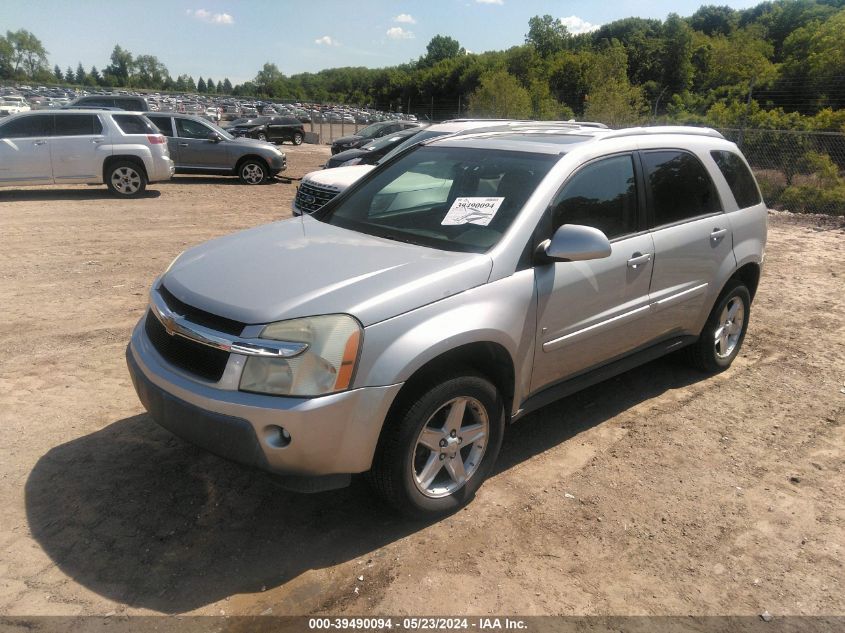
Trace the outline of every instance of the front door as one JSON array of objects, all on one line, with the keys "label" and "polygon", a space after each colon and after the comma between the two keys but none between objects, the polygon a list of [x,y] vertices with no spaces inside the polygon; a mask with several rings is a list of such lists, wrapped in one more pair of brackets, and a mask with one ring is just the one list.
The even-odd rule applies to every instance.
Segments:
[{"label": "front door", "polygon": [[571,177],[556,197],[550,210],[550,235],[562,224],[586,225],[602,230],[611,241],[612,253],[607,258],[577,262],[561,262],[539,265],[535,269],[538,298],[537,335],[531,388],[533,392],[611,360],[646,344],[654,336],[648,325],[649,288],[654,260],[654,247],[651,235],[645,231],[635,173],[634,157],[629,153],[590,162]]},{"label": "front door", "polygon": [[176,141],[177,149],[177,162],[181,170],[202,172],[206,171],[217,172],[232,171],[225,141],[211,141],[208,136],[216,131],[210,127],[193,119],[175,117],[177,137]]},{"label": "front door", "polygon": [[0,128],[0,183],[31,184],[48,184],[53,182],[50,154],[51,127],[52,119],[51,115],[29,114],[7,121]]}]

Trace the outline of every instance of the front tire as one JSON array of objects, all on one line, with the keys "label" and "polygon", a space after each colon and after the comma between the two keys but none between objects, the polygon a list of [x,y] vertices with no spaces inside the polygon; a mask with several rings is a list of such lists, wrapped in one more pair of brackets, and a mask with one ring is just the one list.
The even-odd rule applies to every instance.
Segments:
[{"label": "front tire", "polygon": [[241,182],[248,185],[258,185],[263,183],[268,177],[269,171],[266,165],[261,161],[254,159],[250,159],[242,163],[238,169],[238,175]]},{"label": "front tire", "polygon": [[697,342],[687,348],[687,359],[694,367],[709,373],[716,373],[728,369],[738,354],[747,330],[750,313],[750,294],[746,286],[739,280],[732,279],[727,284],[713,308]]},{"label": "front tire", "polygon": [[257,135],[257,140],[263,141],[267,141],[267,137],[265,133],[259,132]]},{"label": "front tire", "polygon": [[376,492],[401,512],[413,518],[432,518],[454,512],[469,502],[491,471],[500,450],[504,430],[505,414],[501,397],[494,385],[484,376],[469,371],[440,382],[434,382],[405,400],[388,420],[368,477]]},{"label": "front tire", "polygon": [[303,136],[302,134],[297,132],[293,135],[292,142],[295,145],[301,145],[303,141]]},{"label": "front tire", "polygon": [[117,196],[129,198],[137,197],[143,194],[146,188],[147,180],[145,173],[137,164],[131,161],[121,160],[110,165],[106,172],[105,178],[105,182],[110,191]]}]

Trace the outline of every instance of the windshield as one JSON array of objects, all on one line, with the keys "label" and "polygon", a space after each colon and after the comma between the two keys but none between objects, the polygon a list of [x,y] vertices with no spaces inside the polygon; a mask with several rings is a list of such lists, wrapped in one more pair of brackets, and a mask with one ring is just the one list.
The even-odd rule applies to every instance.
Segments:
[{"label": "windshield", "polygon": [[409,135],[409,132],[398,132],[373,141],[362,147],[361,149],[368,151],[372,151],[381,150],[392,146]]},{"label": "windshield", "polygon": [[339,204],[315,215],[319,220],[338,226],[381,237],[444,250],[484,253],[497,243],[516,217],[527,199],[560,156],[498,150],[423,146],[402,157],[353,190],[348,197]]},{"label": "windshield", "polygon": [[244,118],[238,119],[232,122],[232,126],[254,126],[263,125],[267,123],[270,119],[269,117],[255,117],[251,118]]},{"label": "windshield", "polygon": [[410,137],[393,149],[380,159],[379,164],[388,161],[394,156],[410,146],[415,145],[423,141],[433,138],[446,135],[446,132],[440,132],[424,130]]},{"label": "windshield", "polygon": [[361,137],[368,138],[374,138],[377,133],[385,126],[385,123],[375,123],[364,128],[357,132],[356,135]]}]

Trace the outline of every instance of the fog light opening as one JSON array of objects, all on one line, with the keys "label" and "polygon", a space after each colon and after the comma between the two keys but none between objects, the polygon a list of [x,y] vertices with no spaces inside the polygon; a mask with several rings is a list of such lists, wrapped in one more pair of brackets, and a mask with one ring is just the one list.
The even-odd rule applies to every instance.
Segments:
[{"label": "fog light opening", "polygon": [[265,428],[265,439],[268,444],[276,448],[283,448],[288,446],[291,442],[292,438],[288,430],[282,427],[274,425],[271,425]]}]

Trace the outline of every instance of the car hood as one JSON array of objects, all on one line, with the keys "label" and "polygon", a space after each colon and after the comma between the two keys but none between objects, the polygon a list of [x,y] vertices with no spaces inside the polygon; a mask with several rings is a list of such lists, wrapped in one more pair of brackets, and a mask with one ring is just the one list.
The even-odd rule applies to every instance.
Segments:
[{"label": "car hood", "polygon": [[309,181],[318,184],[342,190],[345,189],[362,177],[367,173],[376,167],[372,165],[356,165],[352,166],[344,166],[315,171],[307,174],[303,177],[302,182]]},{"label": "car hood", "polygon": [[305,216],[255,228],[211,241],[186,251],[163,276],[162,282],[169,291],[184,303],[220,316],[250,324],[266,323],[300,317],[337,313],[352,314],[366,326],[486,283],[492,267],[492,260],[486,255],[443,251],[375,237],[333,226]]}]

